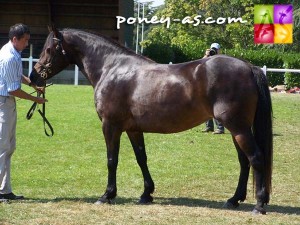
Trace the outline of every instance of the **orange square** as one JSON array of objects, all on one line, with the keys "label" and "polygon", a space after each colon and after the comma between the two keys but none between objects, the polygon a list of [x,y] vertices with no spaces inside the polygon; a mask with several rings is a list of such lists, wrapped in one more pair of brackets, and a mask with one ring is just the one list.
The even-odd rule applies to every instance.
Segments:
[{"label": "orange square", "polygon": [[293,41],[293,25],[291,24],[274,24],[275,28],[274,31],[275,29],[274,43],[281,44],[285,44],[294,42]]}]

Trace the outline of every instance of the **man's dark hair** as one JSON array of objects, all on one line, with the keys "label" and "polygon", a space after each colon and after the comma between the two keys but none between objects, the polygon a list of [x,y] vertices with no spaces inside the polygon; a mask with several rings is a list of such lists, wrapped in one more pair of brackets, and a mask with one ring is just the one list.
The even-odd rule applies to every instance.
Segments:
[{"label": "man's dark hair", "polygon": [[30,31],[28,26],[24,24],[20,23],[19,23],[17,24],[16,24],[10,27],[9,34],[9,39],[12,40],[14,36],[15,37],[19,40],[20,39],[25,35],[23,34],[29,34],[30,36]]}]

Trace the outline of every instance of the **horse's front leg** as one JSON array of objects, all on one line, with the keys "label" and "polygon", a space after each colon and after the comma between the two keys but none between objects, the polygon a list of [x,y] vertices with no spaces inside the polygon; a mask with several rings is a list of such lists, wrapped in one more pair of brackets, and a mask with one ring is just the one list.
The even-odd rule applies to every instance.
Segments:
[{"label": "horse's front leg", "polygon": [[121,132],[119,128],[113,125],[108,121],[103,121],[103,127],[102,125],[103,133],[104,135],[107,148],[107,156],[108,178],[108,182],[106,190],[103,196],[99,198],[99,200],[95,203],[98,204],[107,203],[111,203],[111,200],[115,198],[117,194],[116,176],[118,161],[119,152],[120,144],[120,137],[122,132]]},{"label": "horse's front leg", "polygon": [[147,164],[147,157],[145,149],[144,138],[143,133],[141,132],[127,132],[129,138],[133,147],[137,162],[141,169],[143,175],[144,181],[144,191],[140,198],[139,203],[144,204],[150,203],[153,201],[153,197],[151,195],[154,191],[154,183],[151,177]]}]

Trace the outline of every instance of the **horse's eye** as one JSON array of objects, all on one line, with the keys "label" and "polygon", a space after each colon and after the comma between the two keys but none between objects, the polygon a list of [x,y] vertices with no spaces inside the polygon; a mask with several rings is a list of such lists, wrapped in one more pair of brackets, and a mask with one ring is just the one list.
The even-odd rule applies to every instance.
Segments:
[{"label": "horse's eye", "polygon": [[51,50],[49,46],[46,50],[46,53],[50,54]]}]

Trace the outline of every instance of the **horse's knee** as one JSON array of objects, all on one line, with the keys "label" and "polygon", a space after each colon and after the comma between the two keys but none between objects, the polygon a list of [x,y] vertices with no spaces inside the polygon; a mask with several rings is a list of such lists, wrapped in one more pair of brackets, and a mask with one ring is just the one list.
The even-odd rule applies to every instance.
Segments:
[{"label": "horse's knee", "polygon": [[113,170],[111,169],[115,170],[116,169],[118,164],[118,160],[114,159],[108,159],[107,162],[107,167],[109,170]]}]

